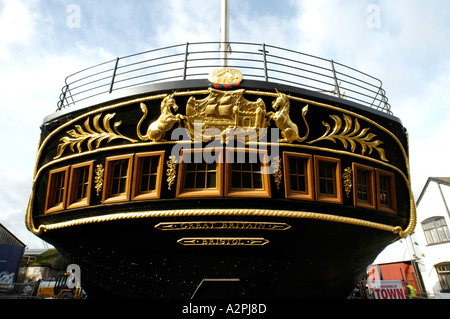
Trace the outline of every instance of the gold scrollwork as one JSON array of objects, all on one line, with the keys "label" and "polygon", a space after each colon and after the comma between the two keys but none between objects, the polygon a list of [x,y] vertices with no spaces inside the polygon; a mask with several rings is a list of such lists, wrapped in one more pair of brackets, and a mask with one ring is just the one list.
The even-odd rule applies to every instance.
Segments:
[{"label": "gold scrollwork", "polygon": [[94,131],[90,126],[90,118],[88,117],[84,123],[84,130],[81,125],[75,125],[75,129],[66,132],[70,136],[65,136],[60,139],[61,143],[57,146],[57,155],[53,158],[58,159],[62,154],[68,145],[73,152],[75,152],[74,147],[76,146],[79,153],[82,153],[82,143],[87,140],[87,146],[89,151],[91,151],[93,147],[93,143],[95,142],[95,148],[99,147],[102,141],[106,139],[108,143],[114,139],[124,139],[134,143],[138,141],[122,135],[117,130],[122,121],[115,122],[112,129],[109,121],[115,116],[115,113],[111,113],[104,116],[103,121],[104,130],[101,126],[99,122],[102,115],[101,113],[97,115],[93,118]]},{"label": "gold scrollwork", "polygon": [[185,246],[262,246],[268,244],[269,240],[262,238],[224,238],[218,237],[220,238],[180,238],[177,242]]},{"label": "gold scrollwork", "polygon": [[352,169],[349,167],[348,167],[344,169],[344,172],[342,176],[343,178],[343,183],[345,190],[347,198],[349,198],[351,192],[352,186]]},{"label": "gold scrollwork", "polygon": [[98,164],[96,167],[95,173],[96,175],[94,179],[96,192],[96,195],[99,196],[103,186],[103,180],[104,172],[104,168],[102,164]]},{"label": "gold scrollwork", "polygon": [[282,169],[281,158],[278,156],[274,158],[273,166],[274,170],[275,170],[273,176],[278,190],[280,188],[280,184],[282,180]]},{"label": "gold scrollwork", "polygon": [[306,143],[311,144],[323,140],[329,140],[335,143],[337,138],[337,140],[341,141],[346,150],[350,144],[352,153],[354,153],[356,149],[356,142],[360,144],[362,148],[361,154],[364,155],[367,150],[369,150],[369,156],[375,148],[382,161],[388,161],[385,155],[385,150],[378,146],[384,143],[379,140],[371,140],[376,137],[376,134],[368,133],[370,128],[365,128],[361,130],[361,126],[356,118],[353,131],[351,131],[353,124],[352,118],[344,113],[343,116],[345,125],[342,131],[339,133],[343,125],[343,123],[340,117],[336,115],[330,115],[330,118],[334,120],[335,125],[330,134],[331,127],[326,121],[321,123],[326,127],[326,131],[323,136],[313,141],[312,141]]},{"label": "gold scrollwork", "polygon": [[173,156],[170,156],[166,164],[167,164],[168,167],[166,173],[167,175],[168,189],[171,190],[171,188],[174,183],[176,178],[176,174],[177,162],[176,157],[172,155]]}]

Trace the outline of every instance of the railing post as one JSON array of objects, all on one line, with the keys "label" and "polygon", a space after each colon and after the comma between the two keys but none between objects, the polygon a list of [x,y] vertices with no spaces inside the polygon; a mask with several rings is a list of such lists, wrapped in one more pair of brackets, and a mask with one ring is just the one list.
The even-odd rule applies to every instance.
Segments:
[{"label": "railing post", "polygon": [[60,95],[60,99],[57,104],[57,109],[60,110],[64,107],[64,100],[66,100],[66,94],[68,89],[68,85],[65,85],[62,90],[62,93]]},{"label": "railing post", "polygon": [[340,99],[341,95],[340,94],[339,86],[337,78],[333,60],[331,60],[331,64],[332,68],[333,76],[335,84],[335,91],[337,95]]},{"label": "railing post", "polygon": [[118,65],[119,61],[119,59],[121,58],[117,57],[114,69],[112,78],[110,88],[109,93],[112,93],[113,89],[114,82],[115,78]]},{"label": "railing post", "polygon": [[183,80],[186,80],[187,76],[187,67],[189,51],[188,52],[189,44],[187,41],[186,45],[185,56],[184,67]]},{"label": "railing post", "polygon": [[264,42],[262,45],[263,47],[263,51],[262,49],[263,55],[264,68],[265,76],[265,80],[267,83],[269,79],[268,78],[267,60],[267,54],[266,56],[267,52],[265,46],[266,46]]}]

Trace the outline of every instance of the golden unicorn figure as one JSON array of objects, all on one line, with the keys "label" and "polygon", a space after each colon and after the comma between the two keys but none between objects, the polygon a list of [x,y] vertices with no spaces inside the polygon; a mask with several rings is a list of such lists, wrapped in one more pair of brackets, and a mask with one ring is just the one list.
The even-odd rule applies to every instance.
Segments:
[{"label": "golden unicorn figure", "polygon": [[141,135],[141,125],[148,113],[147,106],[143,103],[140,104],[143,115],[139,122],[137,126],[137,134],[140,139],[144,141],[150,140],[154,142],[162,140],[166,132],[172,128],[175,123],[178,123],[181,127],[181,120],[184,119],[184,115],[178,114],[174,115],[171,110],[172,108],[175,112],[179,109],[174,98],[174,93],[164,98],[160,106],[161,113],[158,119],[150,124],[145,135]]},{"label": "golden unicorn figure", "polygon": [[274,120],[276,125],[280,130],[283,138],[277,141],[280,142],[292,143],[293,141],[302,142],[308,137],[309,133],[309,127],[305,117],[308,110],[308,104],[302,110],[302,117],[306,127],[307,131],[304,137],[299,137],[299,132],[298,127],[290,118],[289,112],[290,110],[290,102],[287,96],[283,93],[277,91],[278,95],[277,99],[272,103],[272,107],[277,112],[268,112],[269,120]]}]

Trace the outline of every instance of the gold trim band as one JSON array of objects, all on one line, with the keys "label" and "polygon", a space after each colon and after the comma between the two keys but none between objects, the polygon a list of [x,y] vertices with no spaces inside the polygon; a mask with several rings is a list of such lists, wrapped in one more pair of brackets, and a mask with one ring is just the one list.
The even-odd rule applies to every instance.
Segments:
[{"label": "gold trim band", "polygon": [[121,213],[92,217],[84,218],[58,223],[47,225],[40,225],[38,229],[33,229],[33,233],[39,235],[43,232],[76,226],[112,221],[132,219],[151,218],[186,217],[211,216],[243,216],[272,217],[289,218],[312,219],[349,224],[363,227],[367,227],[390,232],[405,237],[406,235],[400,226],[392,226],[363,220],[339,216],[311,212],[297,211],[275,210],[251,209],[189,209],[185,210],[155,211],[128,213]]}]

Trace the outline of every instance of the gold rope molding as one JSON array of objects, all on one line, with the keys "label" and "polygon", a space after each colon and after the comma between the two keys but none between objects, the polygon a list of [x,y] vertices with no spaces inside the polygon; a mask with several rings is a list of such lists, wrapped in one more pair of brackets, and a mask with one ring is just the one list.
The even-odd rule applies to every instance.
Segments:
[{"label": "gold rope molding", "polygon": [[402,237],[406,235],[400,226],[396,227],[358,219],[325,214],[310,212],[278,210],[246,209],[190,209],[186,210],[154,211],[129,213],[120,213],[86,218],[46,225],[40,225],[38,229],[32,229],[37,236],[43,232],[70,227],[96,223],[130,219],[168,217],[184,217],[207,216],[252,216],[275,217],[309,219],[314,219],[326,221],[344,223],[358,226],[367,227],[391,232],[398,234]]}]

